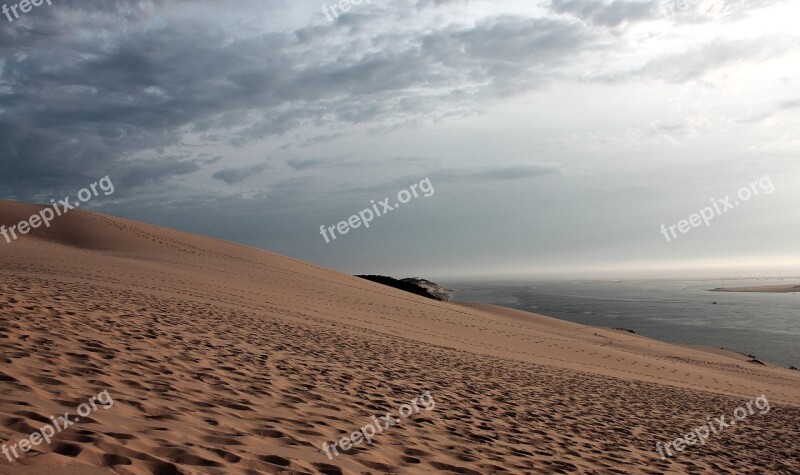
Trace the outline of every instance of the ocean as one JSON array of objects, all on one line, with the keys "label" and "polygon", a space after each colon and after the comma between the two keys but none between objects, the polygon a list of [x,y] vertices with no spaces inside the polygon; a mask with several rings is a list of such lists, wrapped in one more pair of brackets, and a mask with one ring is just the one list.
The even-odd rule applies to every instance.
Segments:
[{"label": "ocean", "polygon": [[797,280],[760,279],[756,280],[737,279],[730,280],[661,280],[582,282],[508,282],[500,283],[448,282],[441,284],[453,291],[453,300],[490,303],[533,312],[591,326],[630,329],[641,335],[668,342],[723,348],[754,356],[760,360],[782,366],[800,368],[800,294],[709,292],[714,288],[796,284]]}]

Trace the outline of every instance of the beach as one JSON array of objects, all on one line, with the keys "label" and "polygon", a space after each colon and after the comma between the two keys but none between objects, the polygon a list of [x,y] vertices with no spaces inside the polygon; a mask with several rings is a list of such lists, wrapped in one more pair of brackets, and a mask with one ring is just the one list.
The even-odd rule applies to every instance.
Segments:
[{"label": "beach", "polygon": [[[307,262],[232,243],[76,209],[10,243],[0,242],[0,358],[0,444],[13,445],[62,414],[73,414],[92,396],[106,390],[114,405],[100,407],[19,457],[0,457],[0,474],[64,474],[433,473],[798,473],[797,442],[800,436],[800,372],[762,363],[730,351],[665,343],[623,331],[597,328],[494,305],[438,301],[406,293]],[[768,412],[756,411],[700,442],[662,456],[655,445],[667,443],[724,414],[728,414],[763,395],[770,404]],[[402,414],[402,408],[426,393],[436,404],[417,408],[373,436],[332,457],[324,449],[387,414]],[[16,223],[38,213],[43,207],[0,200],[0,222]]]}]

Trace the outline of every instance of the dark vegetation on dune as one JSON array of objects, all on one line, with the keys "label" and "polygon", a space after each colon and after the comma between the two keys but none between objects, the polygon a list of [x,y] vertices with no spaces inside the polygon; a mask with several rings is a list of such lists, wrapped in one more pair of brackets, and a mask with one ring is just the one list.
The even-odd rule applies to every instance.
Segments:
[{"label": "dark vegetation on dune", "polygon": [[441,301],[447,301],[447,296],[446,291],[434,283],[421,279],[416,278],[396,279],[391,277],[378,275],[356,275],[356,277],[362,278],[370,281],[401,290],[434,300]]}]

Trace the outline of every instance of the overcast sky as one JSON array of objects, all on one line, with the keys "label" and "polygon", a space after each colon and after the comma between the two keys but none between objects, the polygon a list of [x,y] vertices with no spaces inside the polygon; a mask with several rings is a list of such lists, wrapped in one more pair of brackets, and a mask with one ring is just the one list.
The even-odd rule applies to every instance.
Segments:
[{"label": "overcast sky", "polygon": [[[380,273],[398,276],[605,276],[743,273],[800,274],[800,174],[798,167],[800,144],[800,2],[773,0],[542,0],[367,0],[335,18],[332,1],[54,0],[11,19],[0,17],[0,197],[49,203],[109,174],[117,192],[91,201],[94,210],[256,246],[352,273]],[[327,244],[320,231],[360,211],[427,177],[435,190]],[[772,188],[668,242],[661,230],[726,197],[768,175]]]}]

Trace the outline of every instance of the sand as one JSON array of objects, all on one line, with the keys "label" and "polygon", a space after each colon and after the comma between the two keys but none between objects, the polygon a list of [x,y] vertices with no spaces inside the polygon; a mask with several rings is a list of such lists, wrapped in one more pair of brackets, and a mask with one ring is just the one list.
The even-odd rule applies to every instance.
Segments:
[{"label": "sand", "polygon": [[[114,398],[114,406],[95,412],[12,464],[0,455],[0,474],[64,474],[447,473],[800,473],[800,372],[751,362],[736,353],[666,344],[622,331],[599,329],[490,305],[436,302],[308,263],[243,246],[117,218],[76,210],[17,242],[0,244],[0,443],[13,443],[104,389]],[[664,461],[654,446],[674,438],[763,394],[769,399],[771,411],[755,415]],[[430,390],[436,408],[415,415],[331,461],[320,449],[425,392]],[[37,206],[0,201],[0,223],[16,223],[39,210]]]}]

